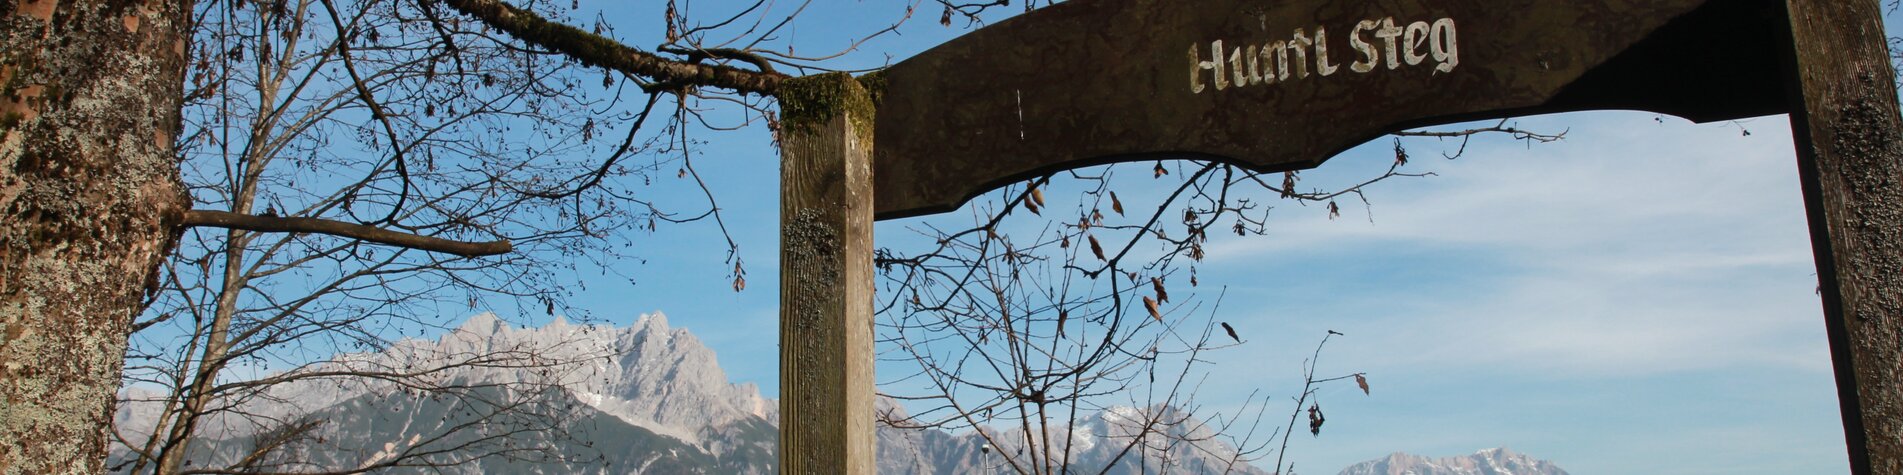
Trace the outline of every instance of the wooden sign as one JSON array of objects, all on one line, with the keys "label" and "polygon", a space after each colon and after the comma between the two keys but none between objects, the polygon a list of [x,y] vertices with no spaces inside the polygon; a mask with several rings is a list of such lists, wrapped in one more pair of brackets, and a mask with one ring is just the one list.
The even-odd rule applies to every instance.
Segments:
[{"label": "wooden sign", "polygon": [[1786,110],[1777,52],[1783,5],[1750,0],[1290,0],[1072,0],[976,31],[888,68],[878,113],[875,166],[877,215],[881,219],[949,211],[987,189],[1054,171],[1109,162],[1161,158],[1198,158],[1228,161],[1266,172],[1310,168],[1343,150],[1399,129],[1473,119],[1592,109],[1641,109],[1703,121],[1775,114]]},{"label": "wooden sign", "polygon": [[1069,168],[1127,160],[1181,158],[1220,160],[1263,171],[1305,169],[1386,132],[1457,121],[1590,109],[1639,109],[1706,121],[1790,112],[1852,473],[1903,474],[1903,209],[1903,128],[1878,0],[1070,0],[974,32],[864,79],[832,75],[790,79],[783,88],[782,287],[782,474],[870,474],[875,470],[872,419],[872,220],[950,211],[979,193],[1011,182]]}]

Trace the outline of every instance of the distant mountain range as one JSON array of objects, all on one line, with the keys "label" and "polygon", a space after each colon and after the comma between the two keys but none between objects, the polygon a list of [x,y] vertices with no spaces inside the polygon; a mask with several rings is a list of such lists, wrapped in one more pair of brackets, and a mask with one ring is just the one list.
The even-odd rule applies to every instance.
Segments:
[{"label": "distant mountain range", "polygon": [[1569,475],[1551,462],[1540,460],[1503,448],[1481,450],[1469,455],[1433,458],[1396,452],[1386,457],[1356,464],[1341,471],[1338,475]]},{"label": "distant mountain range", "polygon": [[[224,467],[238,462],[255,447],[276,446],[272,456],[250,461],[258,469],[297,471],[364,467],[410,453],[419,465],[388,468],[378,473],[657,473],[762,474],[775,472],[778,402],[761,396],[754,384],[730,384],[712,352],[686,330],[670,328],[665,315],[654,312],[626,328],[571,324],[561,319],[540,328],[517,328],[488,314],[478,315],[436,340],[402,340],[378,352],[341,354],[312,371],[451,367],[428,375],[437,383],[468,387],[461,398],[446,398],[373,378],[343,383],[330,379],[289,382],[240,401],[220,401],[231,410],[201,421],[202,434],[188,458],[193,467]],[[1233,463],[1235,449],[1210,437],[1203,423],[1182,424],[1196,429],[1187,442],[1164,449],[1123,451],[1134,421],[1172,408],[1114,408],[1080,418],[1071,429],[1073,468],[1094,474],[1115,458],[1111,473],[1268,474],[1245,463]],[[999,457],[1020,450],[1008,442],[989,448],[979,433],[879,428],[878,471],[884,474],[954,474],[1008,471]],[[143,441],[162,404],[155,395],[132,388],[122,392],[115,423],[134,443]],[[555,367],[491,364],[480,356],[500,352],[533,352],[539,360],[563,362]],[[1023,440],[1022,431],[984,428],[997,441]],[[107,465],[123,472],[130,452],[117,446]],[[903,411],[889,401],[880,401],[880,411]]]}]

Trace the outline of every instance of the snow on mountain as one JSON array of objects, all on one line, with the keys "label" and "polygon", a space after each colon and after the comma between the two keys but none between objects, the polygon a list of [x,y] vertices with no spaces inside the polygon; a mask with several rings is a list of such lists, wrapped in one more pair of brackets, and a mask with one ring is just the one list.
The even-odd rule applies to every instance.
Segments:
[{"label": "snow on mountain", "polygon": [[[208,418],[192,457],[215,465],[234,461],[273,432],[253,421],[321,421],[310,442],[287,449],[310,468],[360,466],[405,450],[438,452],[435,471],[451,473],[772,473],[775,458],[777,402],[761,396],[756,385],[730,383],[712,351],[686,330],[669,327],[666,315],[656,311],[625,327],[571,323],[561,318],[539,328],[518,328],[488,313],[477,315],[435,340],[404,339],[375,352],[342,354],[303,371],[389,371],[434,368],[425,376],[435,383],[482,387],[480,399],[521,403],[551,417],[535,420],[488,420],[482,408],[375,379],[308,379],[277,385],[263,395],[229,403],[255,419],[221,416]],[[1177,435],[1205,441],[1123,451],[1145,417],[1186,418],[1171,408],[1114,408],[1081,419],[1071,430],[1072,450],[1073,468],[1094,473],[1124,453],[1111,473],[1266,473],[1246,464],[1229,463],[1235,451],[1192,420]],[[904,430],[880,426],[878,454],[879,473],[950,474],[1001,469],[1005,454],[1017,455],[1026,435],[1020,430],[984,430],[997,445],[989,453],[980,449],[989,443],[977,431],[955,434],[937,430]],[[141,441],[161,405],[156,396],[132,388],[124,391],[115,423],[130,440]],[[535,429],[512,432],[507,438],[466,440],[454,431],[472,424],[501,427],[542,424]],[[483,457],[478,448],[553,447],[534,457]],[[903,408],[881,399],[878,410],[903,415]],[[120,447],[114,459],[129,455]]]},{"label": "snow on mountain", "polygon": [[[1095,473],[1106,466],[1115,465],[1110,473],[1140,473],[1269,475],[1264,471],[1245,462],[1236,450],[1206,424],[1173,407],[1155,406],[1146,408],[1115,406],[1082,417],[1071,426],[1068,434],[1051,433],[1053,457],[1061,458],[1065,436],[1071,440],[1069,458],[1078,473]],[[1023,430],[1011,430],[994,439],[1002,441],[1003,450],[1022,452]],[[1145,427],[1164,427],[1167,437],[1150,434],[1139,441]]]},{"label": "snow on mountain", "polygon": [[1506,448],[1492,448],[1478,451],[1470,455],[1432,458],[1397,452],[1383,458],[1358,463],[1341,471],[1338,475],[1567,475],[1567,472],[1550,462],[1533,458]]},{"label": "snow on mountain", "polygon": [[[524,346],[542,348],[560,348],[555,357],[568,360],[600,360],[582,364],[576,378],[562,383],[577,399],[601,411],[662,434],[698,445],[709,431],[750,418],[777,420],[776,403],[762,397],[754,384],[731,384],[716,360],[715,354],[685,329],[671,328],[663,312],[642,315],[631,327],[618,328],[602,325],[574,325],[560,318],[539,329],[515,329],[499,322],[493,315],[485,314],[472,318],[444,341],[487,348],[471,348],[476,351]],[[495,380],[528,377],[520,371],[515,374],[489,374]]]}]

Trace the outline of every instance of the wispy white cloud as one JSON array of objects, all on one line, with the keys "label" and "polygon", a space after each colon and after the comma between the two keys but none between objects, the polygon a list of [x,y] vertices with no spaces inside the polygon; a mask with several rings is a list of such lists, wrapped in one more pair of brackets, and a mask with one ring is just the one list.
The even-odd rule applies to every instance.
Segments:
[{"label": "wispy white cloud", "polygon": [[[1780,118],[1750,122],[1751,137],[1734,127],[1653,122],[1649,116],[1626,113],[1535,119],[1527,127],[1572,130],[1570,141],[1527,148],[1511,143],[1481,145],[1459,161],[1416,158],[1441,176],[1386,184],[1372,191],[1374,220],[1329,220],[1320,213],[1284,213],[1271,236],[1224,240],[1211,247],[1211,271],[1238,274],[1288,256],[1353,256],[1378,260],[1398,252],[1444,254],[1449,265],[1474,266],[1469,269],[1433,269],[1428,272],[1462,279],[1450,292],[1405,296],[1415,302],[1354,303],[1361,316],[1336,323],[1338,329],[1354,328],[1380,348],[1382,355],[1361,355],[1361,363],[1446,369],[1474,366],[1587,375],[1630,374],[1763,365],[1827,370],[1810,253],[1788,130]],[[1358,293],[1326,293],[1327,300],[1395,300],[1379,291],[1379,274],[1374,285],[1357,286]],[[1303,306],[1321,314],[1345,304],[1314,302]],[[1330,170],[1318,170],[1309,179],[1328,181]],[[1409,355],[1404,360],[1374,361],[1393,354]],[[1397,264],[1396,272],[1420,273]]]},{"label": "wispy white cloud", "polygon": [[[1474,147],[1463,160],[1449,161],[1416,156],[1414,169],[1438,172],[1438,177],[1393,181],[1371,189],[1373,223],[1358,218],[1358,206],[1343,202],[1347,219],[1329,221],[1322,213],[1285,209],[1270,239],[1228,239],[1211,248],[1211,255],[1239,258],[1286,250],[1310,251],[1374,243],[1400,245],[1449,244],[1494,246],[1504,252],[1597,249],[1639,246],[1668,249],[1694,246],[1686,239],[1711,238],[1701,246],[1719,250],[1781,242],[1805,235],[1788,131],[1780,120],[1760,119],[1752,124],[1753,136],[1741,137],[1735,128],[1673,124],[1652,125],[1649,119],[1629,113],[1562,116],[1529,121],[1528,128],[1572,128],[1568,141],[1523,148],[1519,144],[1490,142]],[[1361,163],[1329,164],[1306,177],[1315,182],[1347,182],[1367,168],[1367,162],[1386,162],[1387,156],[1379,151],[1336,160]]]}]

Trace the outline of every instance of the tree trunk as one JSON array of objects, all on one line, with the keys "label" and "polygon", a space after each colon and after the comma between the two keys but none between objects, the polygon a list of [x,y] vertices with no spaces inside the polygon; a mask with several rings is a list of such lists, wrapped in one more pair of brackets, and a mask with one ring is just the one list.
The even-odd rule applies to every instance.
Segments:
[{"label": "tree trunk", "polygon": [[[226,230],[224,257],[225,266],[221,289],[215,303],[213,320],[205,336],[202,356],[194,369],[189,389],[182,389],[177,392],[182,408],[174,414],[169,424],[161,424],[167,428],[167,440],[160,445],[154,475],[170,475],[179,473],[186,468],[186,461],[196,433],[196,425],[206,413],[206,407],[214,397],[213,390],[219,374],[225,369],[229,350],[233,346],[228,337],[239,294],[248,283],[243,267],[246,247],[250,244],[246,231]],[[242,199],[233,204],[237,212],[248,213],[255,188],[248,188]],[[256,184],[255,179],[247,184]]]},{"label": "tree trunk", "polygon": [[181,188],[174,148],[178,128],[190,1],[0,0],[0,473],[100,473],[129,326],[154,282],[156,268],[171,244],[188,201]]}]

